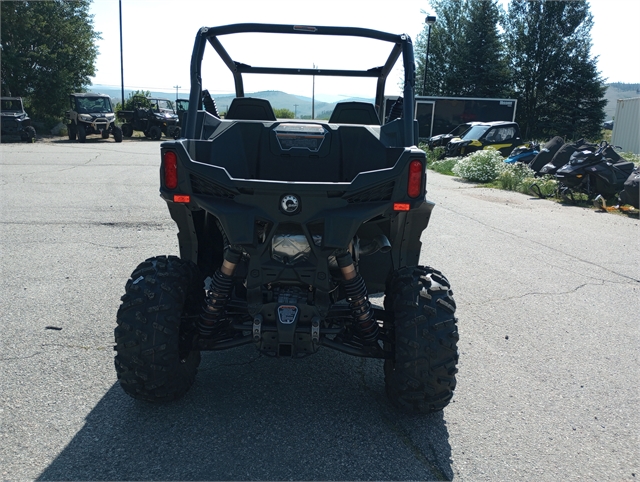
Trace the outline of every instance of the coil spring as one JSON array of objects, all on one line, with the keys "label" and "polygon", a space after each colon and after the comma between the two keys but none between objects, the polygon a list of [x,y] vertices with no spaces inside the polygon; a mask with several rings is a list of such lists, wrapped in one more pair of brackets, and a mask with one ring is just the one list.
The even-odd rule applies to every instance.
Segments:
[{"label": "coil spring", "polygon": [[218,269],[213,276],[210,290],[208,291],[198,325],[199,332],[204,337],[209,336],[213,333],[222,315],[232,287],[232,277],[224,274]]},{"label": "coil spring", "polygon": [[354,278],[344,281],[344,286],[346,294],[347,300],[356,324],[357,331],[365,342],[369,344],[373,343],[377,340],[379,333],[379,328],[369,301],[365,283],[360,274],[357,274]]}]

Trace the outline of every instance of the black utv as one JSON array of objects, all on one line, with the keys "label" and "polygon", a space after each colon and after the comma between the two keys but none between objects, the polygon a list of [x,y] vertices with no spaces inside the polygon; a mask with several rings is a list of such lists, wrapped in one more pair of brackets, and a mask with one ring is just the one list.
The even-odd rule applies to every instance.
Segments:
[{"label": "black utv", "polygon": [[19,136],[22,141],[29,142],[35,142],[36,136],[35,128],[31,124],[31,119],[25,111],[23,105],[22,98],[18,97],[0,97],[0,134],[2,137],[11,136]]},{"label": "black utv", "polygon": [[[417,128],[414,118],[414,55],[410,37],[360,28],[253,24],[240,24],[199,29],[192,56],[189,106],[183,138],[161,144],[160,193],[177,225],[180,256],[154,256],[141,263],[128,279],[117,316],[115,369],[122,388],[132,397],[153,402],[180,398],[194,382],[202,351],[218,351],[250,344],[266,356],[300,358],[328,348],[356,356],[383,359],[386,390],[392,404],[407,412],[428,413],[443,409],[451,400],[456,383],[458,335],[454,301],[447,277],[432,267],[419,265],[422,249],[420,238],[429,221],[434,204],[426,200],[425,152],[415,147]],[[375,103],[344,102],[337,105],[329,120],[277,120],[269,101],[245,96],[243,77],[249,73],[303,76],[336,76],[369,78],[376,87]],[[246,33],[277,34],[273,46],[282,45],[282,33],[295,42],[303,35],[323,48],[329,36],[346,43],[350,38],[366,39],[384,47],[383,65],[354,70],[256,66],[233,60],[223,44]],[[224,119],[200,108],[203,89],[201,60],[207,43],[213,47],[232,72],[236,93]],[[387,77],[400,57],[405,75],[403,115],[382,125],[379,119]],[[380,307],[371,296],[385,294]]]},{"label": "black utv", "polygon": [[110,97],[104,94],[90,93],[74,93],[70,95],[70,108],[66,114],[68,121],[67,127],[69,140],[74,141],[77,137],[78,142],[84,143],[89,135],[99,134],[103,139],[108,139],[111,134],[116,142],[122,142],[122,131],[115,123],[115,114],[113,110]]},{"label": "black utv", "polygon": [[465,156],[479,150],[484,150],[490,148],[500,151],[501,155],[508,158],[512,151],[523,143],[520,134],[519,126],[516,122],[498,121],[488,122],[476,123],[462,133],[459,137],[455,137],[450,140],[446,146],[445,157],[452,157]]},{"label": "black utv", "polygon": [[160,140],[163,134],[168,137],[172,137],[176,138],[180,136],[180,129],[178,126],[178,116],[174,109],[173,103],[169,99],[155,98],[148,98],[140,96],[134,96],[134,110],[123,110],[118,112],[118,118],[123,122],[122,127],[124,137],[131,137],[134,131],[142,131],[144,135],[154,140]]}]

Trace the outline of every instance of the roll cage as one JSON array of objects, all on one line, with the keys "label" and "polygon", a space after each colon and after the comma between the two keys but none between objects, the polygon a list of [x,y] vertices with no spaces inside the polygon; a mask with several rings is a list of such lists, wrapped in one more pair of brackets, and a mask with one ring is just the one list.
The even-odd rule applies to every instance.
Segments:
[{"label": "roll cage", "polygon": [[[402,116],[404,139],[407,144],[414,144],[414,125],[413,121],[414,99],[415,69],[412,41],[407,34],[393,34],[365,28],[290,25],[279,25],[248,23],[213,27],[201,27],[196,36],[190,68],[191,86],[185,138],[195,139],[197,106],[201,105],[202,87],[202,61],[207,42],[213,47],[233,75],[235,87],[235,96],[244,97],[243,74],[266,74],[373,78],[377,79],[375,106],[379,116],[382,117],[386,79],[402,53],[405,77],[403,91],[404,102]],[[254,66],[235,61],[231,57],[220,41],[219,37],[240,33],[261,33],[356,37],[366,38],[383,41],[393,45],[384,65],[362,70],[306,68],[289,68]]]}]

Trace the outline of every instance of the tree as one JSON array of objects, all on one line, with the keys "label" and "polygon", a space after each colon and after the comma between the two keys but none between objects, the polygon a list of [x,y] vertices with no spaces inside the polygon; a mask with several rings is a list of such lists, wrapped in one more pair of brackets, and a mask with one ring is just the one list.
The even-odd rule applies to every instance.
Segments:
[{"label": "tree", "polygon": [[511,77],[504,51],[503,43],[497,27],[504,14],[495,1],[476,0],[469,3],[470,7],[464,19],[463,28],[464,42],[461,46],[459,74],[457,80],[459,95],[473,97],[506,97],[511,89]]},{"label": "tree", "polygon": [[592,138],[596,137],[604,117],[604,85],[596,68],[596,59],[590,57],[591,40],[589,36],[593,21],[587,1],[579,0],[570,2],[511,0],[505,25],[505,39],[514,80],[514,87],[518,101],[517,119],[525,136],[529,138],[546,138],[556,135],[567,136],[573,138],[584,136]]},{"label": "tree", "polygon": [[95,62],[98,52],[95,42],[101,35],[94,31],[92,17],[89,13],[90,0],[54,0],[50,1],[1,1],[0,45],[2,50],[1,79],[2,95],[23,96],[32,116],[43,119],[59,117],[67,107],[68,95],[73,92],[82,92],[86,86],[91,84],[90,77],[95,75]]},{"label": "tree", "polygon": [[286,108],[282,108],[278,109],[274,109],[275,116],[280,119],[280,118],[285,119],[293,119],[294,117],[294,112]]},{"label": "tree", "polygon": [[124,103],[124,108],[121,103],[117,103],[114,109],[115,112],[119,112],[121,110],[133,110],[138,107],[147,108],[151,107],[150,101],[148,100],[151,95],[150,91],[141,90],[137,90],[130,93]]},{"label": "tree", "polygon": [[[462,36],[462,18],[461,13],[467,10],[467,0],[432,0],[431,3],[437,15],[437,22],[432,26],[430,42],[428,36],[428,25],[418,36],[415,43],[416,75],[416,92],[422,95],[453,95],[448,85],[457,75],[456,70],[460,53],[460,40]],[[428,42],[429,44],[429,55],[427,69],[426,88],[423,93],[422,88],[425,70],[425,61]]]},{"label": "tree", "polygon": [[[510,91],[510,74],[498,26],[503,17],[503,13],[495,0],[431,0],[435,12],[438,20],[432,28],[430,43],[428,39],[428,25],[419,35],[416,42],[417,82],[417,92],[427,95],[485,97],[505,97]],[[429,55],[427,69],[427,88],[422,93],[425,59],[428,42],[429,43]]]},{"label": "tree", "polygon": [[549,121],[546,132],[549,137],[561,134],[570,139],[577,139],[582,137],[593,140],[601,138],[601,127],[605,119],[604,109],[607,103],[605,96],[606,87],[599,77],[595,59],[588,59],[588,51],[581,55],[577,55],[571,58],[559,83],[554,93],[553,100],[549,105]]}]

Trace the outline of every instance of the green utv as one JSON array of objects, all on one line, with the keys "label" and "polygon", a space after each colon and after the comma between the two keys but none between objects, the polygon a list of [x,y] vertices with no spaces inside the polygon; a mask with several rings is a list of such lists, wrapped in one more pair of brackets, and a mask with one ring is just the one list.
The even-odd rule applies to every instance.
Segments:
[{"label": "green utv", "polygon": [[[422,232],[427,226],[434,204],[426,200],[425,152],[415,147],[418,126],[414,120],[414,55],[410,37],[360,28],[251,24],[240,24],[199,29],[192,56],[189,108],[186,114],[182,139],[161,143],[160,192],[177,227],[180,255],[148,258],[133,271],[117,314],[115,367],[121,387],[132,397],[151,402],[181,398],[194,382],[202,351],[229,349],[252,343],[264,355],[299,358],[329,348],[352,355],[383,359],[386,391],[392,404],[406,412],[427,413],[443,410],[454,394],[458,359],[455,305],[447,278],[436,269],[419,265]],[[244,74],[267,74],[299,76],[310,84],[310,76],[361,77],[376,86],[375,102],[338,102],[328,122],[317,120],[277,119],[268,100],[244,96]],[[279,65],[298,59],[286,54],[288,45],[314,41],[317,48],[324,48],[329,38],[343,42],[362,39],[385,47],[380,66],[358,69],[323,69],[300,66],[264,67],[233,60],[222,43],[239,37],[238,33],[276,38],[262,44],[283,52],[277,56]],[[232,73],[236,92],[223,120],[203,99],[202,60],[206,45],[210,44]],[[402,112],[382,125],[379,119],[387,78],[400,57],[405,75]],[[383,307],[371,304],[370,296],[384,293]]]}]

